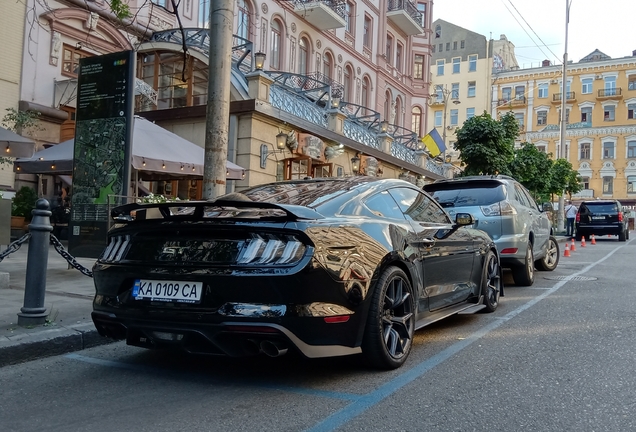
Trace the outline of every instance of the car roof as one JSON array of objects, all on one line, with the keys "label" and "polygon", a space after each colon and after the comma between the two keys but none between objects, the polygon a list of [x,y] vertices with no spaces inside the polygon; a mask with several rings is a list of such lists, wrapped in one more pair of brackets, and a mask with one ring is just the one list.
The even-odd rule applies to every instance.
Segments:
[{"label": "car roof", "polygon": [[515,179],[509,176],[503,175],[476,175],[470,176],[457,177],[450,179],[443,179],[437,180],[431,184],[448,183],[457,183],[470,181],[489,180],[510,181],[516,181]]},{"label": "car roof", "polygon": [[589,205],[600,204],[608,204],[613,203],[620,204],[620,201],[613,199],[600,199],[598,200],[592,200],[582,201],[581,204]]}]

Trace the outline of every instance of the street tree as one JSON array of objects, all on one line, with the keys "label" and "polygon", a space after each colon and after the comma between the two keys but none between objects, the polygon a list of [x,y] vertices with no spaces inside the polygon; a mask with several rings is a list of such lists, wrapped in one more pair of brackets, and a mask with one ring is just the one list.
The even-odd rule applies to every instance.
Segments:
[{"label": "street tree", "polygon": [[550,193],[560,195],[564,191],[571,196],[573,194],[580,192],[582,188],[578,172],[572,168],[572,164],[565,159],[557,159],[554,163],[551,173],[551,180]]},{"label": "street tree", "polygon": [[534,144],[525,141],[514,153],[514,157],[509,166],[511,175],[527,188],[537,201],[548,201],[550,197],[553,182],[552,177],[552,171],[554,163],[549,154],[539,151]]},{"label": "street tree", "polygon": [[453,147],[461,153],[459,157],[464,167],[463,175],[510,174],[509,166],[514,157],[514,143],[518,133],[518,124],[512,113],[505,114],[498,120],[492,118],[488,113],[484,112],[482,115],[473,117],[465,122],[456,132],[457,141]]}]

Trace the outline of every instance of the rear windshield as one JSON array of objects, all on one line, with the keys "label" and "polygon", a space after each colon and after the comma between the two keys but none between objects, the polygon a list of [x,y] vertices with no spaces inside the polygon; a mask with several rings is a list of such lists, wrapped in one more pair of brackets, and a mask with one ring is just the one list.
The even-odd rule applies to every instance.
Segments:
[{"label": "rear windshield", "polygon": [[616,204],[612,203],[590,203],[586,205],[589,213],[614,213],[618,212],[618,208]]},{"label": "rear windshield", "polygon": [[469,182],[465,183],[457,182],[448,183],[430,184],[425,186],[424,190],[430,194],[439,202],[441,206],[446,208],[451,207],[480,206],[490,205],[506,199],[504,189],[502,184],[497,182]]}]

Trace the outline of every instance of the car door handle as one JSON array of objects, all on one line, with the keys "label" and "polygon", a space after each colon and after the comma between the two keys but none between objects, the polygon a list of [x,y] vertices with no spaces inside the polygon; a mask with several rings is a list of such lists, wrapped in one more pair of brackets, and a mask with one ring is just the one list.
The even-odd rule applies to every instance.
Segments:
[{"label": "car door handle", "polygon": [[423,238],[418,241],[418,244],[426,247],[430,247],[434,245],[436,243],[435,239],[431,238]]}]

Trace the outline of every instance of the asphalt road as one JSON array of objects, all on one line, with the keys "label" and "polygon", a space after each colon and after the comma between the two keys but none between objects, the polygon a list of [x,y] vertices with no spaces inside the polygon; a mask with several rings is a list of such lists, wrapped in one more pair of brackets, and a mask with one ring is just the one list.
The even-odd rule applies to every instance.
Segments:
[{"label": "asphalt road", "polygon": [[417,332],[414,350],[406,365],[397,371],[380,372],[361,367],[356,357],[310,361],[290,355],[276,359],[261,357],[241,361],[147,351],[118,343],[0,369],[0,431],[332,431],[636,431],[636,315],[633,310],[636,303],[636,239],[624,243],[605,237],[563,259],[555,272],[538,272],[534,287],[515,287],[508,274],[506,295],[495,313],[453,317]]}]

